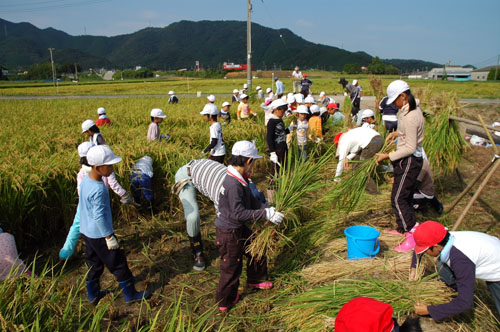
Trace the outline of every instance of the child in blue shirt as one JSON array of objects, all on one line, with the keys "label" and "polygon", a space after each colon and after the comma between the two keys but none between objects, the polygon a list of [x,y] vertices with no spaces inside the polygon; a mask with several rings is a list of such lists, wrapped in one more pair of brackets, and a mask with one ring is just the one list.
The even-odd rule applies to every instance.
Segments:
[{"label": "child in blue shirt", "polygon": [[113,229],[109,195],[108,191],[103,181],[103,177],[110,176],[114,169],[113,165],[121,161],[120,157],[114,155],[113,151],[106,145],[101,145],[90,148],[87,154],[87,162],[93,168],[84,178],[80,186],[80,198],[79,202],[80,218],[80,231],[85,242],[85,255],[89,270],[87,277],[87,283],[88,298],[91,303],[96,304],[106,295],[107,291],[100,291],[99,280],[105,266],[115,275],[125,296],[125,302],[139,301],[150,296],[149,291],[139,292],[135,291],[133,276],[129,268],[123,250],[121,250]]}]

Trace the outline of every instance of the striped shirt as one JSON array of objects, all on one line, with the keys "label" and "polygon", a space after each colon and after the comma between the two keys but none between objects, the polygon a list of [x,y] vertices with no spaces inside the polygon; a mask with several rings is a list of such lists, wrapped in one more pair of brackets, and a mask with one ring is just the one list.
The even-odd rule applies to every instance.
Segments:
[{"label": "striped shirt", "polygon": [[221,190],[227,171],[227,167],[220,163],[209,159],[197,159],[192,161],[188,164],[190,171],[192,182],[196,189],[205,196],[211,199],[214,204],[216,211],[218,211],[219,194]]}]

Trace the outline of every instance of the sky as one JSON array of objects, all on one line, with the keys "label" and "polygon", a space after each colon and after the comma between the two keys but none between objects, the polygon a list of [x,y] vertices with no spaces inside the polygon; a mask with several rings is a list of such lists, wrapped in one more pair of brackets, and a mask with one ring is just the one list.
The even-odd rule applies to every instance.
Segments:
[{"label": "sky", "polygon": [[[500,0],[422,0],[418,1],[372,0],[343,1],[331,0],[253,0],[252,21],[267,27],[278,29],[286,28],[309,41],[337,47],[352,51],[361,51],[385,59],[416,59],[455,65],[472,65],[479,67],[495,64],[500,53]],[[245,21],[247,16],[247,0],[143,0],[139,1],[129,0],[0,0],[0,18],[13,22],[28,22],[40,28],[52,27],[73,35],[97,35],[112,36],[131,33],[147,27],[164,27],[181,20],[236,20]]]}]

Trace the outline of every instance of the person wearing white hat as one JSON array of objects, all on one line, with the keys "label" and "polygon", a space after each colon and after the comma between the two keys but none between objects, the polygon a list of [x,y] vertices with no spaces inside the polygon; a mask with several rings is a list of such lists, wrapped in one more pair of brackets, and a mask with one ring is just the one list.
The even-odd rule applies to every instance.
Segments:
[{"label": "person wearing white hat", "polygon": [[251,113],[254,117],[258,115],[252,110],[251,109],[249,105],[249,96],[245,94],[244,94],[240,96],[240,103],[237,110],[237,119],[240,120],[245,120],[249,119]]},{"label": "person wearing white hat", "polygon": [[318,143],[322,140],[323,136],[322,125],[322,120],[320,116],[320,111],[321,113],[320,107],[317,105],[312,105],[309,110],[311,114],[311,115],[308,121],[309,121],[309,139]]},{"label": "person wearing white hat", "polygon": [[264,93],[261,87],[262,86],[258,86],[256,87],[257,97],[259,99],[263,99],[264,97]]},{"label": "person wearing white hat", "polygon": [[239,92],[240,99],[241,101],[241,95],[246,94],[248,94],[248,84],[246,83],[244,84],[243,85],[243,90],[242,88]]},{"label": "person wearing white hat", "polygon": [[298,93],[294,95],[296,101],[298,105],[303,104],[304,98],[304,96],[300,93]]},{"label": "person wearing white hat", "polygon": [[277,99],[271,103],[272,112],[267,123],[267,134],[266,139],[270,154],[270,159],[272,163],[272,175],[275,177],[279,176],[279,171],[281,166],[285,166],[286,157],[288,149],[286,141],[286,136],[294,129],[295,125],[290,125],[287,129],[282,119],[286,110],[288,109],[287,103],[281,99]]},{"label": "person wearing white hat", "polygon": [[81,124],[82,130],[82,134],[89,136],[89,142],[90,142],[94,145],[105,145],[106,143],[103,137],[100,132],[100,130],[96,125],[93,120],[86,120]]},{"label": "person wearing white hat", "polygon": [[360,100],[362,99],[363,94],[363,90],[360,84],[359,85],[359,81],[355,79],[354,81],[353,79],[352,85],[356,87],[357,88],[359,92]]},{"label": "person wearing white hat", "polygon": [[361,126],[370,128],[374,129],[376,124],[375,116],[374,112],[370,109],[366,109],[359,113],[361,113],[361,115],[360,116],[358,112],[359,123],[358,126]]},{"label": "person wearing white hat", "polygon": [[[206,121],[210,123],[210,142],[208,146],[203,150],[203,153],[209,153],[208,158],[223,164],[226,152],[225,148],[225,144],[221,124],[217,120],[218,110],[217,106],[209,99],[210,102],[206,104],[200,114],[204,116]],[[215,98],[212,99],[215,101]]]},{"label": "person wearing white hat", "polygon": [[239,298],[238,290],[244,254],[247,259],[247,284],[250,288],[259,289],[270,289],[273,285],[268,279],[267,260],[265,256],[258,259],[246,253],[246,249],[251,245],[253,232],[244,224],[248,221],[253,222],[260,219],[266,219],[278,226],[285,216],[273,207],[269,207],[261,201],[255,198],[250,188],[250,184],[247,179],[251,174],[255,159],[262,158],[254,144],[248,141],[239,141],[234,144],[228,168],[219,196],[219,212],[215,220],[216,230],[216,245],[220,255],[220,277],[216,294],[216,301],[221,312],[226,312],[238,302]]},{"label": "person wearing white hat", "polygon": [[327,107],[331,100],[326,94],[323,90],[319,95],[319,105],[320,103],[323,107]]},{"label": "person wearing white hat", "polygon": [[177,104],[179,103],[179,99],[178,98],[175,94],[174,91],[170,90],[168,94],[169,94],[169,98],[168,103],[171,104]]},{"label": "person wearing white hat", "polygon": [[158,108],[153,108],[150,114],[151,116],[151,122],[148,128],[147,137],[148,141],[158,141],[162,139],[167,140],[168,140],[169,136],[165,134],[161,134],[159,124],[163,122],[164,118],[166,118],[166,116],[162,110]]},{"label": "person wearing white hat", "polygon": [[274,100],[275,96],[271,88],[267,87],[269,88],[266,88],[267,99],[268,98],[272,100]]},{"label": "person wearing white hat", "polygon": [[95,124],[96,124],[97,127],[100,127],[106,125],[106,126],[110,126],[111,123],[109,118],[108,118],[106,114],[106,110],[102,107],[99,107],[97,111],[98,117],[98,119]]},{"label": "person wearing white hat", "polygon": [[105,296],[107,292],[100,289],[99,280],[106,266],[111,273],[115,276],[125,296],[126,303],[142,300],[150,295],[148,291],[136,292],[133,276],[128,266],[126,257],[118,242],[113,229],[112,216],[108,191],[103,182],[103,177],[113,174],[113,165],[121,161],[107,145],[99,145],[89,149],[87,153],[87,162],[92,168],[88,175],[84,177],[80,185],[80,197],[79,201],[80,219],[80,231],[85,242],[85,257],[89,269],[86,282],[89,302],[97,304],[101,298]]},{"label": "person wearing white hat", "polygon": [[230,124],[231,120],[230,108],[231,104],[227,101],[222,104],[221,109],[219,113],[220,118],[223,119],[222,125]]},{"label": "person wearing white hat", "polygon": [[238,89],[234,89],[233,92],[232,99],[232,103],[239,103],[240,101],[239,95],[239,91]]},{"label": "person wearing white hat", "polygon": [[297,107],[298,120],[297,118],[297,127],[296,131],[297,137],[297,142],[301,157],[304,162],[307,158],[307,140],[309,136],[309,128],[308,119],[309,111],[305,105],[301,105]]},{"label": "person wearing white hat", "polygon": [[294,70],[291,75],[293,84],[293,93],[300,93],[301,89],[301,85],[300,83],[303,78],[302,73],[299,69],[298,65]]},{"label": "person wearing white hat", "polygon": [[[77,210],[75,214],[73,223],[68,233],[63,247],[58,254],[61,259],[67,259],[73,255],[77,243],[80,236],[80,217],[79,206],[77,206]],[[78,152],[80,159],[81,168],[76,179],[78,196],[80,196],[80,185],[84,177],[90,173],[91,168],[87,160],[87,152],[95,145],[89,141],[82,143],[78,146]],[[116,178],[114,171],[109,176],[101,178],[106,188],[110,188],[121,198],[120,200],[122,204],[129,205],[134,204],[130,196],[124,188],[120,184]]]},{"label": "person wearing white hat", "polygon": [[416,217],[412,202],[414,190],[416,186],[418,176],[421,170],[423,163],[423,156],[422,143],[424,138],[425,128],[425,121],[422,112],[418,106],[408,84],[405,81],[397,80],[390,83],[387,89],[387,104],[394,104],[399,108],[398,117],[398,125],[397,130],[388,135],[387,140],[392,141],[397,137],[398,139],[396,151],[389,153],[378,153],[378,163],[386,159],[390,159],[394,168],[394,181],[392,190],[391,201],[394,214],[395,214],[399,232],[404,233],[406,238],[404,242],[394,249],[398,251],[407,251],[412,250],[415,244],[413,237],[413,229],[416,224]]}]

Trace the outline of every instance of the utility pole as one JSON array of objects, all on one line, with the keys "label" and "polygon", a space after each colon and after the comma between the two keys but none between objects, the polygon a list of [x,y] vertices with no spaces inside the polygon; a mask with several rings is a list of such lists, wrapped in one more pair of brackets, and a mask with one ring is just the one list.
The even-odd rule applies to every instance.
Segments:
[{"label": "utility pole", "polygon": [[78,80],[78,76],[77,65],[75,61],[74,65],[75,69],[75,80]]},{"label": "utility pole", "polygon": [[52,69],[53,83],[55,87],[56,85],[56,74],[54,64],[52,51],[56,49],[53,48],[48,48],[48,49],[50,53],[51,63]]},{"label": "utility pole", "polygon": [[252,7],[251,0],[247,0],[247,78],[248,90],[246,91],[252,91],[252,76],[251,57],[251,15]]},{"label": "utility pole", "polygon": [[495,73],[494,80],[497,80],[498,67],[499,65],[500,55],[498,55],[497,60],[497,64],[495,69]]}]

